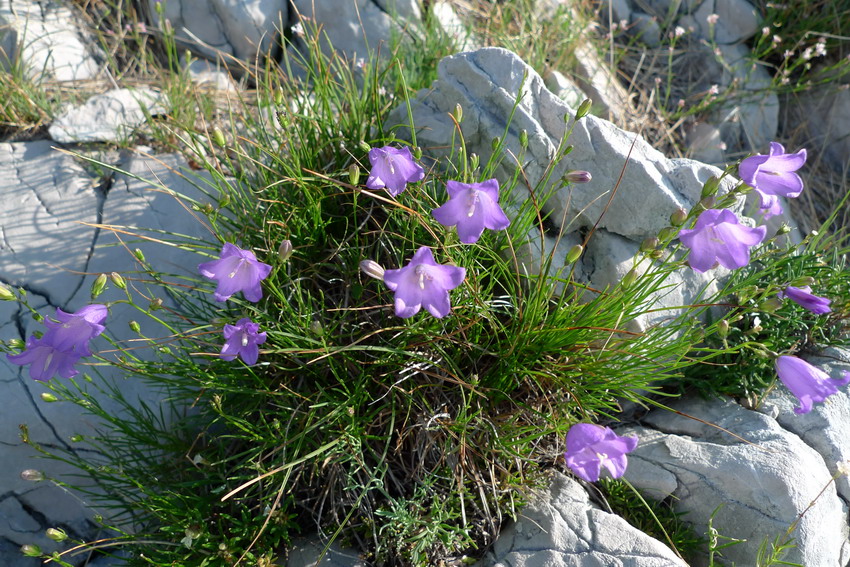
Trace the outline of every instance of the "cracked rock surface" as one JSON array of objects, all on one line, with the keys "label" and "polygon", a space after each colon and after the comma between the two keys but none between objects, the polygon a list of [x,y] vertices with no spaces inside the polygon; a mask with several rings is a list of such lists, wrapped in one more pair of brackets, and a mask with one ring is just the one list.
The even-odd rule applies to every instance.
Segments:
[{"label": "cracked rock surface", "polygon": [[687,567],[686,563],[665,545],[636,529],[619,516],[606,512],[591,502],[583,487],[576,481],[560,473],[554,473],[549,488],[523,508],[517,521],[503,530],[492,549],[477,566],[482,567],[531,567],[535,566],[560,567],[609,566],[636,567]]},{"label": "cracked rock surface", "polygon": [[[187,239],[210,238],[201,220],[169,191],[152,188],[143,178],[199,200],[206,198],[180,174],[185,162],[177,156],[131,157],[117,164],[129,174],[116,173],[106,179],[98,180],[72,157],[51,148],[51,142],[0,144],[0,177],[6,205],[0,211],[0,280],[13,287],[26,289],[30,305],[43,315],[51,316],[57,307],[73,312],[90,302],[90,286],[97,273],[120,272],[131,282],[140,269],[131,250],[141,248],[148,260],[165,272],[190,275],[202,257],[195,253],[143,240],[133,234],[162,238],[161,229],[187,235]],[[71,480],[75,470],[59,462],[35,458],[36,452],[21,440],[21,424],[25,426],[30,440],[46,447],[70,451],[87,460],[98,457],[84,442],[72,442],[71,436],[90,434],[98,423],[71,404],[43,402],[41,395],[48,388],[30,379],[26,368],[10,364],[3,355],[0,359],[0,395],[4,401],[0,430],[0,562],[5,567],[35,567],[40,560],[22,557],[17,549],[28,542],[51,552],[59,547],[43,534],[48,527],[63,527],[73,538],[94,539],[99,535],[88,510],[78,498],[47,481],[32,484],[19,476],[24,469],[39,469],[49,477]],[[127,328],[130,319],[138,319],[147,337],[167,336],[166,331],[139,317],[138,311],[126,305],[113,305],[107,319],[107,334],[122,343],[138,337]],[[0,336],[1,340],[24,339],[41,326],[18,303],[0,303]],[[118,382],[125,397],[159,407],[159,395],[148,390],[144,384],[115,372],[100,374],[84,360],[77,367],[97,383]],[[168,301],[167,290],[135,281],[140,290]],[[96,301],[105,302],[123,297],[119,290],[109,289]],[[94,352],[113,348],[100,336],[93,343]],[[98,223],[120,226],[119,232],[97,227]]]}]

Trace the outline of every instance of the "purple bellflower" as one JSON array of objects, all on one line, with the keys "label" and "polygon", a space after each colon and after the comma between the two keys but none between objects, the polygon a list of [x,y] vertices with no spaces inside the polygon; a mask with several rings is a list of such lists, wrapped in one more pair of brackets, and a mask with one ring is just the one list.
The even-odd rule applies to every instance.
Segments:
[{"label": "purple bellflower", "polygon": [[786,297],[810,311],[816,314],[823,314],[831,312],[830,304],[831,300],[823,297],[817,296],[811,293],[811,288],[808,286],[799,287],[787,286],[784,292],[780,292],[778,295],[780,299]]},{"label": "purple bellflower", "polygon": [[79,373],[74,366],[81,358],[81,354],[73,350],[62,350],[45,341],[44,337],[39,339],[32,335],[28,340],[24,351],[16,355],[7,355],[7,359],[11,362],[18,365],[30,364],[29,373],[31,378],[38,381],[48,381],[58,372],[62,378],[71,378]]},{"label": "purple bellflower", "polygon": [[621,477],[627,468],[627,460],[626,453],[631,452],[637,446],[638,438],[634,436],[619,436],[610,428],[593,424],[579,423],[572,426],[566,436],[566,447],[565,458],[567,466],[578,476],[587,482],[595,482],[599,480],[602,467],[606,468],[614,479]]},{"label": "purple bellflower", "polygon": [[253,322],[248,318],[242,318],[234,325],[225,325],[223,331],[225,342],[219,356],[224,360],[231,361],[238,355],[244,363],[250,366],[257,362],[259,352],[258,345],[265,343],[267,336],[266,332],[259,333],[259,324]]},{"label": "purple bellflower", "polygon": [[683,244],[691,250],[688,259],[689,265],[698,272],[704,272],[715,267],[719,264],[729,269],[739,268],[747,265],[750,260],[749,248],[762,242],[766,234],[766,226],[751,228],[740,224],[736,214],[726,209],[709,209],[702,212],[698,218],[693,229],[682,229],[678,235]]},{"label": "purple bellflower", "polygon": [[385,146],[381,148],[371,148],[368,155],[372,168],[366,182],[367,188],[374,190],[385,188],[391,195],[395,197],[404,191],[407,183],[421,181],[424,177],[424,169],[414,161],[409,148],[405,146],[400,149],[389,146]]},{"label": "purple bellflower", "polygon": [[444,226],[457,226],[458,234],[461,242],[469,244],[477,242],[485,228],[492,230],[503,230],[511,223],[499,205],[498,200],[499,185],[497,179],[490,179],[480,183],[467,184],[456,181],[447,181],[447,188],[450,200],[440,207],[432,211],[433,217]]},{"label": "purple bellflower", "polygon": [[61,351],[73,351],[82,356],[91,356],[89,341],[103,332],[105,328],[103,324],[108,314],[107,306],[100,304],[91,304],[71,314],[57,308],[55,317],[57,321],[45,319],[44,324],[49,328],[42,338],[43,343],[48,344]]},{"label": "purple bellflower", "polygon": [[405,268],[384,270],[384,282],[395,294],[395,314],[402,318],[408,318],[419,312],[422,306],[435,317],[441,318],[448,314],[451,308],[448,291],[461,285],[465,278],[465,269],[461,267],[437,264],[429,247],[420,247]]},{"label": "purple bellflower", "polygon": [[742,180],[749,185],[756,189],[761,199],[760,207],[765,213],[765,218],[781,213],[782,209],[777,197],[796,198],[803,189],[803,181],[796,172],[805,164],[807,156],[806,150],[802,149],[796,153],[786,153],[784,147],[776,142],[770,142],[769,155],[760,154],[743,159],[739,167],[739,173]]},{"label": "purple bellflower", "polygon": [[812,408],[812,404],[822,402],[828,397],[836,393],[839,386],[843,386],[850,382],[850,372],[845,371],[843,378],[835,379],[830,378],[824,371],[795,356],[784,355],[777,358],[775,362],[775,368],[780,380],[800,402],[800,406],[794,409],[795,413],[802,414],[810,412]]},{"label": "purple bellflower", "polygon": [[214,293],[215,301],[224,302],[237,292],[242,291],[247,301],[258,302],[262,297],[262,289],[259,283],[270,274],[272,267],[257,260],[253,252],[241,249],[231,243],[225,243],[220,254],[220,259],[200,264],[198,268],[201,275],[217,282],[217,287]]}]

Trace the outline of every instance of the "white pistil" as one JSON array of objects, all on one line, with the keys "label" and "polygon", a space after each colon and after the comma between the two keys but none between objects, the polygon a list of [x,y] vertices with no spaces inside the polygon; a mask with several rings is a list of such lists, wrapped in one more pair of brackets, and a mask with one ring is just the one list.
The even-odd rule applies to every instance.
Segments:
[{"label": "white pistil", "polygon": [[421,290],[425,290],[425,280],[431,280],[432,278],[428,273],[426,267],[421,265],[417,265],[415,269],[415,273],[418,277],[418,284]]},{"label": "white pistil", "polygon": [[479,200],[479,195],[477,190],[471,189],[468,199],[468,209],[467,216],[471,218],[474,214],[476,205]]},{"label": "white pistil", "polygon": [[240,259],[237,265],[234,269],[229,275],[228,273],[228,278],[234,278],[242,265],[245,261],[244,259]]},{"label": "white pistil", "polygon": [[241,339],[241,343],[242,347],[246,347],[248,344],[248,334],[244,332],[243,331]]},{"label": "white pistil", "polygon": [[392,156],[388,156],[386,162],[387,160],[387,165],[390,171],[391,175],[395,175],[395,171]]}]

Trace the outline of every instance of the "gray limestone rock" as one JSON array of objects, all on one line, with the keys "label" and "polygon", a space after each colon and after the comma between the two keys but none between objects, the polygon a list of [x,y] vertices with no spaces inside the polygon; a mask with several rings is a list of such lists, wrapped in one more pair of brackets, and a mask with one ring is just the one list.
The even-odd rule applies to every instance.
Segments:
[{"label": "gray limestone rock", "polygon": [[786,122],[802,129],[809,147],[814,147],[832,169],[842,175],[850,165],[850,86],[843,84],[832,88],[822,87],[788,97],[783,101],[788,111]]},{"label": "gray limestone rock", "polygon": [[677,510],[703,534],[707,530],[709,517],[715,512],[713,525],[722,535],[747,540],[723,550],[724,560],[741,565],[754,565],[758,546],[765,540],[781,536],[805,510],[792,534],[797,545],[785,560],[824,567],[837,567],[846,565],[848,546],[847,508],[838,496],[823,458],[799,437],[785,429],[773,418],[729,402],[712,402],[685,399],[670,405],[682,415],[660,410],[650,413],[644,421],[651,428],[627,428],[626,432],[640,436],[638,447],[629,456],[629,467],[624,477],[638,488],[649,491],[657,497],[672,496]]},{"label": "gray limestone rock", "polygon": [[167,104],[166,97],[159,92],[147,88],[133,89],[121,88],[111,90],[103,94],[92,96],[83,105],[67,107],[53,122],[47,131],[53,140],[62,143],[113,141],[122,141],[127,139],[137,127],[143,124],[149,116],[166,112]]},{"label": "gray limestone rock", "polygon": [[21,60],[26,66],[27,76],[37,80],[46,79],[62,81],[83,80],[93,78],[99,71],[99,60],[106,59],[92,37],[85,31],[75,12],[64,3],[52,0],[0,0],[0,48],[2,52],[0,63],[6,68],[11,61]]},{"label": "gray limestone rock", "polygon": [[317,536],[311,536],[294,541],[290,547],[286,567],[366,567],[367,563],[360,558],[356,552],[342,547],[337,542],[333,542],[329,545]]},{"label": "gray limestone rock", "polygon": [[707,19],[709,15],[716,14],[719,18],[714,26],[713,39],[717,44],[733,44],[742,42],[754,36],[760,30],[760,18],[754,6],[746,0],[704,0],[694,14],[695,21],[700,27],[701,35],[706,38],[711,38],[710,27]]},{"label": "gray limestone rock", "polygon": [[686,567],[686,563],[665,545],[633,527],[620,517],[605,511],[590,502],[588,495],[578,482],[560,473],[554,473],[548,490],[540,494],[521,510],[520,517],[503,531],[483,560],[479,562],[478,567],[534,567],[538,566],[561,567],[607,566],[612,565],[627,567]]},{"label": "gray limestone rock", "polygon": [[[163,18],[169,21],[180,41],[211,60],[217,60],[221,52],[246,61],[252,61],[269,50],[278,34],[280,28],[289,22],[288,4],[287,0],[170,0],[161,4],[164,8]],[[157,26],[162,24],[156,8],[159,0],[148,0],[148,6]]]},{"label": "gray limestone rock", "polygon": [[[669,160],[637,135],[620,129],[604,120],[589,115],[577,123],[568,142],[573,148],[572,152],[549,172],[550,164],[574,111],[545,87],[540,77],[514,54],[504,49],[489,48],[445,58],[438,67],[439,79],[412,102],[411,109],[419,146],[436,159],[445,156],[445,142],[452,139],[454,125],[447,115],[459,104],[463,107],[464,117],[461,125],[468,151],[479,155],[485,164],[492,153],[491,140],[505,135],[508,117],[513,113],[513,120],[504,139],[509,155],[522,156],[523,176],[539,196],[554,191],[541,208],[551,213],[550,220],[562,228],[562,236],[588,229],[598,223],[596,232],[577,270],[598,289],[617,282],[631,267],[631,260],[642,240],[667,226],[669,215],[681,206],[688,208],[698,200],[703,183],[712,175],[720,175],[717,168],[689,160]],[[694,300],[720,271],[704,274],[687,274],[688,284],[676,292],[672,286],[658,299],[662,305],[682,305]],[[572,169],[589,171],[594,178],[588,183],[562,186],[561,177]],[[516,168],[513,160],[505,160],[495,169],[494,176],[502,180],[511,179]],[[390,115],[389,124],[406,124],[407,110],[401,106]],[[514,189],[513,200],[518,204],[532,197],[522,184]],[[539,234],[530,234],[529,255],[540,249]],[[521,149],[519,135],[523,129],[528,133],[528,150]],[[721,189],[728,189],[735,181],[727,177]],[[514,112],[514,106],[519,92],[523,95]],[[403,137],[406,129],[402,126],[396,130]]]},{"label": "gray limestone rock", "polygon": [[544,77],[544,82],[548,90],[550,91],[572,108],[576,108],[586,97],[581,89],[570,79],[558,71],[554,70],[550,70]]},{"label": "gray limestone rock", "polygon": [[[31,306],[44,316],[52,316],[57,306],[73,312],[90,302],[90,284],[97,273],[119,272],[137,288],[168,300],[168,291],[139,281],[133,247],[143,248],[148,259],[174,274],[193,275],[200,256],[189,251],[137,239],[128,232],[162,238],[161,229],[198,238],[210,235],[199,218],[164,188],[151,188],[138,178],[158,179],[164,187],[199,197],[197,189],[180,174],[182,160],[173,155],[155,159],[131,158],[124,166],[132,175],[115,174],[113,180],[97,180],[70,156],[52,149],[49,141],[0,145],[0,177],[6,181],[2,191],[7,203],[0,213],[0,281],[26,291]],[[49,551],[59,548],[43,534],[48,527],[62,526],[74,539],[92,539],[98,535],[89,510],[79,498],[47,481],[35,484],[19,477],[24,469],[42,469],[48,477],[84,483],[74,469],[58,461],[34,458],[37,453],[20,439],[24,425],[30,441],[52,448],[68,450],[89,461],[98,459],[85,442],[72,440],[73,435],[89,435],[99,425],[76,405],[46,402],[40,397],[48,388],[30,378],[26,367],[14,366],[4,356],[0,357],[0,393],[5,403],[0,420],[0,529],[0,549],[32,542]],[[91,358],[78,362],[78,383],[84,384],[83,373],[90,375],[95,386],[116,382],[128,400],[140,400],[159,410],[161,395],[149,390],[142,381],[128,379],[117,373],[105,373],[90,364]],[[137,311],[126,305],[112,305],[106,322],[108,334],[122,345],[137,337],[127,326],[132,318],[138,319],[149,337],[166,337],[168,332],[140,318]],[[1,302],[0,309],[0,340],[24,339],[43,326],[16,302]],[[92,350],[106,355],[113,347],[101,336],[93,341]],[[124,294],[109,288],[97,301],[117,300]],[[118,232],[96,226],[101,224],[118,225]],[[109,400],[99,397],[104,406],[119,411]],[[22,567],[41,563],[24,562],[7,564]],[[144,349],[135,352],[145,356]]]}]

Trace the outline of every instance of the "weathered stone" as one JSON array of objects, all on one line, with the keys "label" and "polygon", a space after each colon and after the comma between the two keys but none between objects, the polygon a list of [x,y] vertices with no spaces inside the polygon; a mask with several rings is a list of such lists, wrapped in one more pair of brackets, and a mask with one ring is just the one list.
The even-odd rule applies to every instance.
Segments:
[{"label": "weathered stone", "polygon": [[148,0],[148,7],[157,25],[161,25],[157,5],[164,9],[162,16],[169,21],[181,43],[191,46],[194,51],[216,61],[222,52],[251,63],[259,56],[267,53],[278,35],[278,29],[289,21],[288,4],[286,0],[171,0],[161,3],[157,0]]},{"label": "weathered stone", "polygon": [[[762,402],[755,410],[770,416],[786,429],[797,435],[809,446],[816,450],[822,457],[830,473],[837,474],[836,464],[840,461],[850,460],[850,446],[846,443],[850,435],[850,396],[846,388],[842,388],[823,403],[815,404],[813,410],[807,414],[798,415],[792,410],[799,405],[798,400],[780,383]],[[843,349],[829,348],[819,356],[804,357],[807,361],[823,370],[833,378],[841,377],[844,372],[850,372],[850,352]],[[843,475],[835,480],[838,493],[846,502],[850,502],[850,479]]]},{"label": "weathered stone", "polygon": [[[746,0],[705,0],[694,13],[695,22],[700,26],[700,32],[703,37],[712,39],[719,44],[733,44],[742,42],[754,36],[760,30],[760,19],[757,11],[751,3]],[[714,28],[712,36],[707,18],[712,14],[716,14],[718,18]]]},{"label": "weathered stone", "polygon": [[645,14],[635,12],[632,15],[628,33],[647,46],[653,48],[658,48],[661,44],[661,28],[656,17]]},{"label": "weathered stone", "polygon": [[342,547],[335,541],[326,549],[326,543],[316,536],[299,539],[293,542],[288,551],[287,567],[366,567],[367,563],[360,558],[356,552]]},{"label": "weathered stone", "polygon": [[200,86],[207,87],[222,91],[237,91],[236,84],[227,69],[217,65],[210,61],[203,59],[193,59],[187,67],[188,72],[192,82]]},{"label": "weathered stone", "polygon": [[628,0],[602,0],[599,9],[599,16],[602,22],[609,24],[618,24],[623,21],[630,22],[632,11],[630,6]]},{"label": "weathered stone", "polygon": [[711,124],[703,122],[695,122],[685,128],[685,142],[687,146],[687,155],[693,159],[721,167],[725,161],[724,146],[719,129]]},{"label": "weathered stone", "polygon": [[62,2],[47,0],[32,1],[0,0],[0,64],[7,68],[10,62],[20,61],[25,65],[27,75],[35,80],[48,79],[63,81],[83,80],[93,78],[99,70],[99,61],[105,58],[93,39],[84,30],[75,12]]},{"label": "weathered stone", "polygon": [[136,89],[119,88],[89,98],[84,105],[67,107],[53,122],[47,131],[53,140],[62,143],[112,141],[116,142],[125,140],[132,134],[134,129],[143,124],[149,116],[166,112],[166,98],[160,93],[148,88]]},{"label": "weathered stone", "polygon": [[802,130],[809,146],[817,148],[820,155],[833,170],[842,174],[850,167],[850,85],[843,84],[836,87],[820,87],[787,97],[784,102],[788,110],[788,117],[786,123]]},{"label": "weathered stone", "polygon": [[608,64],[602,58],[590,42],[578,41],[574,53],[576,65],[574,71],[576,76],[579,80],[579,85],[591,100],[602,115],[615,122],[623,123],[633,112],[633,107],[629,93],[620,83]]},{"label": "weathered stone", "polygon": [[[670,494],[678,511],[702,533],[706,532],[710,516],[714,514],[713,526],[723,535],[747,540],[723,550],[725,560],[741,565],[754,565],[758,547],[765,540],[782,536],[795,521],[800,521],[792,534],[797,546],[784,559],[806,565],[837,567],[845,565],[848,545],[847,509],[838,496],[822,457],[796,435],[784,429],[774,419],[732,403],[685,399],[670,405],[681,414],[658,410],[647,415],[643,422],[654,429],[636,427],[624,429],[641,437],[638,446],[629,456],[629,467],[624,477],[640,489],[647,489],[660,498],[671,486],[669,474],[677,478],[675,489]],[[706,559],[695,564],[706,565]]]},{"label": "weathered stone", "polygon": [[687,564],[665,545],[633,527],[620,517],[602,510],[591,502],[587,494],[578,482],[560,473],[554,473],[548,490],[540,494],[523,509],[519,518],[502,532],[479,566],[504,567],[532,567],[545,565],[551,567],[577,567],[593,565],[628,565],[632,567],[683,567]]},{"label": "weathered stone", "polygon": [[586,97],[582,90],[570,79],[561,73],[555,70],[551,70],[544,76],[544,82],[548,90],[550,91],[572,108],[576,108]]},{"label": "weathered stone", "polygon": [[462,19],[456,13],[450,2],[440,0],[430,4],[429,9],[430,15],[437,23],[448,37],[452,39],[454,47],[458,51],[466,51],[478,48],[479,43],[470,32]]}]

